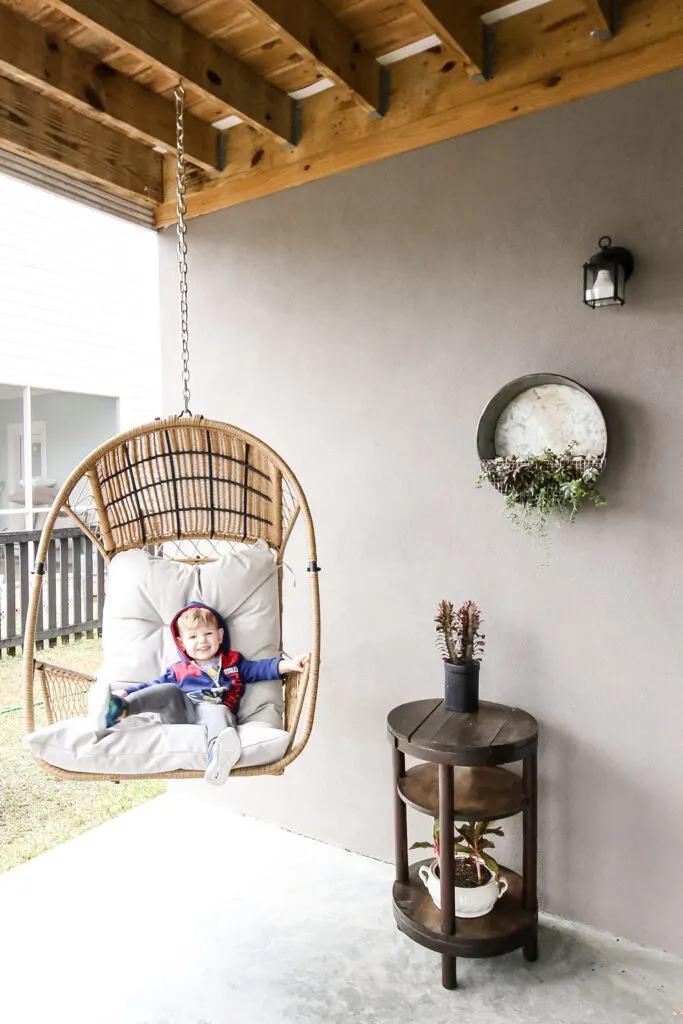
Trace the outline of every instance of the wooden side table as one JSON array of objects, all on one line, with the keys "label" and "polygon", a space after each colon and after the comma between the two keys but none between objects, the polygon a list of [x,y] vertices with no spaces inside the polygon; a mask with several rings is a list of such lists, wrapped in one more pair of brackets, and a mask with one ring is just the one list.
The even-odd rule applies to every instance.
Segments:
[{"label": "wooden side table", "polygon": [[[520,709],[482,701],[477,714],[446,712],[440,699],[426,699],[397,706],[388,715],[388,735],[393,746],[396,880],[393,889],[393,909],[398,928],[415,941],[442,954],[442,985],[449,989],[457,988],[456,957],[492,957],[522,947],[526,960],[536,960],[538,924],[537,895],[537,761],[538,727],[535,718]],[[480,918],[456,918],[454,894],[454,822],[502,818],[523,813],[523,876],[503,867],[501,871],[509,887],[490,913]],[[409,866],[406,805],[440,820],[441,912],[433,903],[418,874],[421,862]],[[522,777],[499,766],[522,760]],[[426,762],[406,770],[405,754]]]}]

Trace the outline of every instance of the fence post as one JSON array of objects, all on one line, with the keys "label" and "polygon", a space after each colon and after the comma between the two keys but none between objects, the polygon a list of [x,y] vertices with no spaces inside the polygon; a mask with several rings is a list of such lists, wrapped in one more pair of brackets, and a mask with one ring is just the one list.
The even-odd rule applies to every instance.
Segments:
[{"label": "fence post", "polygon": [[[62,537],[60,542],[60,626],[63,628],[69,624],[69,541],[68,537]],[[62,637],[62,644],[67,644],[71,641],[67,632]]]},{"label": "fence post", "polygon": [[[73,570],[72,574],[73,582],[73,598],[74,626],[78,626],[82,621],[81,585],[82,577],[81,555],[82,553],[82,538],[80,535],[73,538]],[[82,632],[74,632],[74,638],[77,640],[82,637]]]},{"label": "fence post", "polygon": [[29,546],[28,541],[21,541],[19,544],[20,578],[20,600],[22,633],[27,616],[29,597]]},{"label": "fence post", "polygon": [[[93,545],[91,539],[85,538],[85,622],[92,622],[94,618],[93,597]],[[94,636],[92,629],[86,631],[86,638],[91,638]]]},{"label": "fence post", "polygon": [[[44,597],[45,595],[44,588],[41,588],[40,599],[37,616],[36,627],[36,638],[35,645],[36,649],[43,650],[45,645],[44,640],[40,638],[40,634],[44,632]],[[35,556],[37,549],[37,545],[29,544],[29,554],[31,558],[31,564],[29,568],[31,573],[31,581],[33,582],[32,574],[34,569]],[[25,629],[25,618],[22,618],[22,625]]]},{"label": "fence post", "polygon": [[[48,629],[51,631],[56,629],[57,625],[57,602],[56,579],[56,563],[57,557],[56,540],[52,538],[49,545],[47,557],[48,609]],[[49,647],[55,647],[57,644],[57,636],[48,638]]]},{"label": "fence post", "polygon": [[[15,562],[15,547],[14,542],[6,542],[4,546],[5,556],[5,566],[6,598],[5,602],[6,612],[6,625],[8,637],[13,637],[16,633],[16,585]],[[8,647],[8,653],[13,656],[16,656],[16,647]]]},{"label": "fence post", "polygon": [[[105,589],[105,564],[104,559],[98,550],[97,557],[97,619],[101,624],[103,620],[103,609]],[[101,625],[98,631],[99,636],[102,637],[102,630]]]}]

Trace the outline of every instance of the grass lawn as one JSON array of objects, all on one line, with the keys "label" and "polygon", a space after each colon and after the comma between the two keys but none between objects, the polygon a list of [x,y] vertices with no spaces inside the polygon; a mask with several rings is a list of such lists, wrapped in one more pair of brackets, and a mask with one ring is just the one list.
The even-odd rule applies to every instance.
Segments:
[{"label": "grass lawn", "polygon": [[[0,872],[5,871],[165,791],[166,781],[134,780],[117,784],[111,782],[75,783],[58,781],[41,770],[22,741],[22,710],[8,710],[22,706],[21,657],[6,657],[4,652],[0,664]],[[46,660],[95,675],[101,661],[101,642],[97,639],[85,639],[37,653]],[[42,707],[36,709],[36,728],[45,724]]]}]

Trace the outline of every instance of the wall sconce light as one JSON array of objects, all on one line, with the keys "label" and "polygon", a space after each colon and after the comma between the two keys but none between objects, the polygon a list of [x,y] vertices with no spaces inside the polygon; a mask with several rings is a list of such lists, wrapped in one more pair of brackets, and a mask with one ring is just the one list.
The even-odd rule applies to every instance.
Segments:
[{"label": "wall sconce light", "polygon": [[602,236],[599,241],[600,252],[593,255],[583,267],[584,303],[592,308],[613,305],[624,305],[625,282],[632,274],[634,263],[633,257],[629,250],[621,247],[613,247],[610,236]]}]

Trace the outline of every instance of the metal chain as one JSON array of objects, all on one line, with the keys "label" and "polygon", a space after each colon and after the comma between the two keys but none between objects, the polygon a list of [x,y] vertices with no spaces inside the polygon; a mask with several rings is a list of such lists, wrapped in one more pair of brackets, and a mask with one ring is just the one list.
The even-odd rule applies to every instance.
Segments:
[{"label": "metal chain", "polygon": [[184,403],[184,409],[181,415],[192,415],[189,406],[190,396],[189,345],[188,312],[187,258],[186,227],[184,131],[183,121],[185,89],[180,81],[175,90],[176,130],[176,148],[177,154],[176,177],[177,246],[179,273],[180,305],[180,329],[182,349],[182,395]]}]

